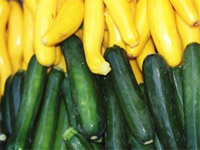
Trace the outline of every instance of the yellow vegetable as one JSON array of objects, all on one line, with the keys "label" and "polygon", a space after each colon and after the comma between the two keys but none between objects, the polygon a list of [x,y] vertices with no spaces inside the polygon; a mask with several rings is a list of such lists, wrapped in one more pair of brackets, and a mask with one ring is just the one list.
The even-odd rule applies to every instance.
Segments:
[{"label": "yellow vegetable", "polygon": [[103,47],[107,48],[108,46],[108,38],[109,34],[108,36],[108,30],[104,30],[103,44]]},{"label": "yellow vegetable", "polygon": [[65,72],[67,72],[67,68],[64,56],[63,55],[62,53],[61,58],[61,62],[60,60],[59,64],[55,65],[57,66],[63,70]]},{"label": "yellow vegetable", "polygon": [[148,0],[147,8],[148,20],[149,28],[158,53],[163,56],[163,58],[167,61],[168,65],[172,66],[176,66],[180,64],[181,62],[182,57],[183,53],[182,44],[176,28],[175,16],[171,3],[167,0]]},{"label": "yellow vegetable", "polygon": [[56,47],[56,59],[54,65],[56,65],[60,63],[62,54],[61,48],[58,44]]},{"label": "yellow vegetable", "polygon": [[196,42],[200,43],[200,28],[196,28],[192,27],[185,23],[181,17],[176,13],[176,22],[178,31],[183,45],[183,49],[185,49],[185,48],[189,43]]},{"label": "yellow vegetable", "polygon": [[128,44],[132,47],[134,47],[139,44],[139,36],[136,27],[133,13],[131,9],[131,7],[128,1],[129,0],[117,0],[119,1],[113,0],[103,0],[106,6],[119,30],[122,37],[122,38],[126,44]]},{"label": "yellow vegetable", "polygon": [[107,11],[105,14],[105,19],[108,29],[108,47],[112,47],[113,45],[117,45],[124,49],[126,49],[126,46],[124,42],[121,37],[120,33],[111,16],[109,12]]},{"label": "yellow vegetable", "polygon": [[22,64],[22,68],[20,69],[27,70],[28,64],[29,63],[27,63],[23,60]]},{"label": "yellow vegetable", "polygon": [[143,49],[139,56],[138,56],[136,60],[137,60],[137,63],[141,71],[142,71],[142,68],[144,60],[148,55],[155,53],[155,50],[153,42],[151,38],[150,37]]},{"label": "yellow vegetable", "polygon": [[22,67],[23,53],[23,18],[23,14],[22,9],[19,3],[15,0],[11,0],[10,2],[9,0],[10,6],[10,13],[8,23],[8,50],[10,58],[13,71],[14,74],[16,71]]},{"label": "yellow vegetable", "polygon": [[55,63],[56,55],[55,46],[49,47],[43,45],[42,41],[42,37],[52,24],[55,20],[56,14],[57,0],[40,0],[38,4],[38,6],[36,14],[35,22],[34,39],[34,47],[36,56],[38,60],[42,65],[46,66],[50,66],[54,64]]},{"label": "yellow vegetable", "polygon": [[101,0],[85,0],[85,10],[84,17],[83,36],[83,42],[84,50],[86,58],[86,63],[87,61],[88,66],[91,71],[92,72],[96,74],[106,75],[111,69],[109,63],[105,61],[105,60],[101,54],[101,49],[104,33],[104,8],[103,1]]},{"label": "yellow vegetable", "polygon": [[26,5],[23,5],[24,9],[24,13],[23,26],[23,31],[24,29],[23,34],[23,60],[24,58],[23,62],[27,64],[28,64],[31,58],[34,54],[33,39],[34,41],[33,33],[34,35],[34,20],[29,9],[28,9]]},{"label": "yellow vegetable", "polygon": [[198,15],[199,19],[200,17],[200,0],[194,0],[194,4],[195,4]]},{"label": "yellow vegetable", "polygon": [[83,20],[84,11],[84,7],[83,0],[67,0],[63,5],[57,15],[56,19],[50,28],[45,34],[42,38],[42,42],[44,45],[51,46],[55,45],[61,42],[70,36],[77,31],[81,24]]},{"label": "yellow vegetable", "polygon": [[135,14],[136,7],[137,3],[137,0],[132,0],[128,3],[130,3],[132,13],[133,13],[134,16]]},{"label": "yellow vegetable", "polygon": [[79,37],[82,42],[83,34],[83,29],[81,28],[77,30],[75,34],[75,35]]},{"label": "yellow vegetable", "polygon": [[58,0],[57,7],[57,13],[58,13],[63,4],[67,1],[65,0]]},{"label": "yellow vegetable", "polygon": [[7,0],[0,0],[0,32],[0,82],[0,94],[1,96],[4,92],[4,90],[5,82],[7,78],[12,72],[10,62],[9,55],[8,57],[6,42],[5,37],[6,25],[7,23],[10,10],[10,8],[9,4]]},{"label": "yellow vegetable", "polygon": [[134,57],[136,57],[140,54],[144,47],[150,37],[150,33],[148,24],[147,15],[147,1],[149,0],[139,0],[139,1],[136,6],[135,19],[136,23],[136,27],[140,37],[140,42],[137,46],[132,48],[129,45],[127,48],[128,54],[130,54]]},{"label": "yellow vegetable", "polygon": [[194,0],[170,0],[170,1],[177,12],[184,21],[190,26],[195,26],[193,27],[199,26],[199,23],[198,14],[195,8]]},{"label": "yellow vegetable", "polygon": [[37,5],[37,0],[24,0],[24,3],[31,13],[34,18],[36,11],[37,7],[38,3]]},{"label": "yellow vegetable", "polygon": [[133,72],[135,77],[138,84],[143,83],[143,77],[141,72],[139,68],[136,60],[134,59],[130,59],[129,61]]}]

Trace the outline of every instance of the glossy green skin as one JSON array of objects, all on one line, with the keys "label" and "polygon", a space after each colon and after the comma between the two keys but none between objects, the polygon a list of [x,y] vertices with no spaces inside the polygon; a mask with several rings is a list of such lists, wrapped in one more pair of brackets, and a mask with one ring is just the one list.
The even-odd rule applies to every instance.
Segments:
[{"label": "glossy green skin", "polygon": [[105,119],[104,102],[101,95],[99,95],[97,88],[99,88],[95,80],[96,80],[95,76],[90,71],[87,65],[84,54],[83,47],[82,43],[78,37],[74,35],[73,35],[67,39],[63,42],[61,44],[61,48],[65,58],[69,75],[70,81],[71,91],[73,100],[74,100],[75,111],[78,129],[81,134],[86,138],[95,140],[98,137],[102,135],[105,129]]},{"label": "glossy green skin", "polygon": [[14,120],[16,119],[20,105],[22,96],[23,83],[25,75],[25,71],[24,70],[20,70],[13,76],[13,80],[11,86],[11,90],[10,103],[11,109],[14,113]]},{"label": "glossy green skin", "polygon": [[200,74],[200,45],[196,43],[192,43],[186,47],[183,58],[183,65],[182,69],[183,81],[183,95],[184,103],[185,121],[185,125],[187,149],[195,150],[199,150],[200,148],[200,117],[199,119],[200,113],[200,82],[199,78]]},{"label": "glossy green skin", "polygon": [[12,107],[10,105],[10,95],[11,95],[10,93],[11,85],[13,77],[11,74],[7,79],[5,85],[5,90],[2,101],[2,117],[4,126],[8,132],[10,136],[13,130],[14,112],[12,111]]},{"label": "glossy green skin", "polygon": [[57,125],[59,110],[61,100],[60,89],[62,81],[64,77],[64,73],[61,71],[53,68],[50,72],[48,78],[47,84],[45,90],[44,97],[40,114],[39,113],[39,118],[37,124],[36,122],[36,127],[35,134],[33,137],[33,142],[31,148],[31,149],[36,150],[51,150],[54,142],[54,138],[56,134],[56,130],[55,129]]},{"label": "glossy green skin", "polygon": [[184,135],[183,128],[182,130],[180,118],[176,111],[177,111],[177,108],[173,94],[173,85],[171,81],[170,74],[170,68],[161,56],[157,54],[152,54],[147,57],[144,62],[143,68],[144,82],[147,93],[149,107],[153,116],[157,132],[157,134],[160,140],[163,145],[164,149],[185,149]]},{"label": "glossy green skin", "polygon": [[153,144],[154,148],[157,150],[163,150],[163,148],[162,144],[161,144],[159,139],[156,133],[155,138],[155,140]]},{"label": "glossy green skin", "polygon": [[53,150],[67,150],[67,148],[63,139],[63,134],[68,127],[69,129],[70,124],[69,123],[67,111],[65,105],[64,99],[62,97],[61,102],[59,110],[58,122],[57,123],[56,132],[54,141]]},{"label": "glossy green skin", "polygon": [[47,68],[39,64],[35,56],[33,56],[30,61],[27,70],[26,75],[24,81],[22,93],[22,100],[16,120],[14,127],[13,133],[12,134],[8,141],[7,148],[9,150],[24,150],[27,142],[28,142],[28,137],[30,137],[36,117],[40,103],[42,99],[45,82],[47,74]]},{"label": "glossy green skin", "polygon": [[95,150],[105,150],[105,148],[103,144],[101,143],[96,143],[92,142],[91,144],[94,149]]},{"label": "glossy green skin", "polygon": [[79,133],[77,133],[73,135],[69,140],[65,140],[65,143],[68,149],[71,150],[94,150],[94,149],[90,143]]},{"label": "glossy green skin", "polygon": [[67,113],[69,120],[70,125],[76,129],[77,129],[77,125],[75,113],[74,107],[75,108],[73,100],[71,95],[70,82],[69,76],[68,76],[66,72],[65,76],[64,80],[63,80],[61,88],[63,95],[64,99],[67,112]]},{"label": "glossy green skin", "polygon": [[174,90],[172,91],[174,91],[176,103],[178,108],[178,112],[180,116],[181,122],[183,129],[185,128],[184,114],[183,101],[183,93],[182,78],[182,68],[178,66],[179,67],[176,67],[172,68],[172,77],[174,88]]},{"label": "glossy green skin", "polygon": [[113,86],[111,79],[108,75],[107,77],[101,77],[101,81],[104,98],[105,98],[106,102],[107,119],[106,124],[107,124],[105,134],[105,145],[106,149],[110,150],[121,149],[121,150],[129,148],[128,147],[127,140],[125,130],[125,121],[122,113],[118,103],[118,98]]},{"label": "glossy green skin", "polygon": [[[8,138],[8,134],[5,129],[2,122],[0,120],[0,135],[4,134],[5,135],[7,136],[5,137]],[[5,149],[7,139],[5,141],[1,141],[0,139],[0,149],[3,150]]]},{"label": "glossy green skin", "polygon": [[133,73],[129,62],[128,57],[124,50],[117,46],[113,46],[112,48],[107,48],[104,55],[106,59],[110,64],[112,69],[110,73],[115,90],[118,96],[119,103],[124,116],[127,123],[132,133],[138,140],[141,144],[142,144],[148,141],[153,140],[154,134],[154,128],[151,116],[146,104],[145,105],[144,96],[140,90]]}]

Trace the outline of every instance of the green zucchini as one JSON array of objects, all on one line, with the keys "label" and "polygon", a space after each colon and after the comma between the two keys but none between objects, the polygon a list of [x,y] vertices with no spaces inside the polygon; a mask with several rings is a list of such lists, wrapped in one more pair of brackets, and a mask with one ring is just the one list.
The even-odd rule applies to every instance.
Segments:
[{"label": "green zucchini", "polygon": [[[16,119],[18,113],[19,107],[21,102],[22,94],[23,83],[25,75],[25,71],[23,70],[18,70],[13,76],[12,84],[11,85],[11,89],[10,94],[11,92],[10,99],[10,103],[11,109],[14,113],[14,120]],[[12,121],[14,122],[16,121]]]},{"label": "green zucchini", "polygon": [[156,133],[155,136],[155,140],[153,144],[154,148],[157,150],[164,150],[162,144],[161,144],[159,139]]},{"label": "green zucchini", "polygon": [[148,56],[147,57],[143,64],[143,72],[145,88],[147,94],[149,107],[153,116],[157,132],[157,134],[160,140],[163,145],[164,149],[185,149],[184,134],[181,124],[180,117],[176,112],[177,112],[177,106],[175,101],[175,97],[173,95],[173,84],[170,75],[170,69],[169,67],[162,57],[158,54],[153,54]]},{"label": "green zucchini", "polygon": [[138,140],[141,144],[149,144],[153,142],[154,132],[154,127],[150,113],[146,104],[145,105],[144,96],[140,90],[131,68],[126,52],[118,46],[114,45],[113,47],[109,48],[107,48],[104,55],[106,60],[110,63],[112,69],[110,73],[114,88],[118,96],[119,103],[124,116],[129,128],[132,133]]},{"label": "green zucchini", "polygon": [[62,97],[60,106],[59,111],[58,121],[57,123],[56,132],[53,146],[53,150],[67,150],[67,148],[63,139],[63,135],[65,131],[69,128],[70,124],[69,123],[67,111],[65,105],[64,99]]},{"label": "green zucchini", "polygon": [[0,149],[3,150],[5,149],[6,143],[8,136],[8,135],[4,127],[3,128],[3,124],[4,123],[0,122]]},{"label": "green zucchini", "polygon": [[64,99],[67,111],[67,115],[68,115],[70,126],[75,127],[73,128],[77,129],[77,125],[75,113],[74,106],[75,108],[71,93],[70,84],[70,80],[68,74],[69,73],[65,73],[65,77],[63,81],[61,86],[61,90],[63,94]]},{"label": "green zucchini", "polygon": [[101,143],[91,142],[91,144],[94,149],[95,150],[105,150],[105,148],[103,144]]},{"label": "green zucchini", "polygon": [[55,130],[57,123],[58,116],[60,104],[60,97],[61,99],[60,90],[61,84],[64,77],[64,72],[57,68],[52,68],[49,74],[43,100],[41,111],[39,115],[38,122],[37,120],[35,132],[33,139],[33,142],[31,148],[31,149],[36,150],[48,150],[52,148],[53,146],[54,138],[56,134]]},{"label": "green zucchini", "polygon": [[67,65],[67,69],[69,74],[70,82],[70,86],[72,90],[71,89],[72,98],[74,102],[77,125],[79,131],[85,138],[93,140],[97,139],[98,137],[102,135],[105,129],[105,119],[104,102],[101,95],[99,94],[98,90],[99,86],[97,85],[95,76],[89,69],[86,62],[82,43],[80,39],[76,36],[72,35],[63,42],[61,44],[61,48],[65,58]]},{"label": "green zucchini", "polygon": [[14,127],[13,132],[9,139],[8,138],[7,149],[10,150],[14,149],[17,150],[24,150],[32,131],[33,127],[35,121],[39,106],[41,102],[47,74],[47,67],[42,66],[37,60],[35,56],[33,56],[29,62],[26,74],[24,81],[22,93],[22,98],[18,114],[15,123]]},{"label": "green zucchini", "polygon": [[11,91],[10,93],[11,89],[11,85],[13,77],[13,75],[10,75],[7,79],[5,85],[5,89],[2,101],[2,113],[3,124],[7,131],[10,136],[13,130],[14,113],[12,109],[10,107],[10,99]]},{"label": "green zucchini", "polygon": [[184,52],[183,61],[182,71],[183,79],[183,94],[184,104],[185,122],[185,126],[187,149],[198,150],[200,149],[200,100],[200,79],[199,81],[200,73],[200,45],[197,43],[192,43],[187,46]]},{"label": "green zucchini", "polygon": [[66,145],[69,150],[94,150],[94,149],[90,143],[79,133],[78,132],[77,130],[72,127],[70,127],[64,132],[63,136],[64,142],[65,140]]},{"label": "green zucchini", "polygon": [[104,97],[106,101],[107,120],[106,123],[107,124],[105,134],[105,145],[106,149],[110,150],[113,149],[121,149],[121,150],[129,148],[126,146],[128,145],[126,141],[127,141],[125,130],[125,126],[124,117],[119,106],[118,102],[118,98],[113,86],[110,76],[108,75],[109,76],[101,77],[100,76],[101,84],[103,85],[101,85]]}]

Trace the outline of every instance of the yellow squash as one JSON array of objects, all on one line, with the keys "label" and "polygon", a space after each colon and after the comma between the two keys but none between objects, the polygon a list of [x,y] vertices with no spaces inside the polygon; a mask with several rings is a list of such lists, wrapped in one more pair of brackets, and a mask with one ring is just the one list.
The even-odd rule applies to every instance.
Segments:
[{"label": "yellow squash", "polygon": [[60,63],[61,59],[62,53],[60,45],[57,45],[56,48],[56,59],[54,65],[56,65]]},{"label": "yellow squash", "polygon": [[109,35],[108,30],[104,30],[104,33],[103,42],[102,46],[106,48],[108,47],[108,35],[109,37],[108,33]]},{"label": "yellow squash", "polygon": [[57,7],[57,13],[58,13],[60,9],[65,2],[67,0],[58,0]]},{"label": "yellow squash", "polygon": [[78,36],[81,41],[82,41],[83,37],[83,30],[84,29],[80,28],[76,31],[75,35]]},{"label": "yellow squash", "polygon": [[54,64],[55,63],[56,55],[55,46],[48,47],[42,44],[42,37],[52,24],[55,21],[57,4],[57,0],[40,0],[38,4],[38,8],[37,8],[35,21],[34,40],[34,48],[36,56],[38,60],[42,65],[46,66],[50,66]]},{"label": "yellow squash", "polygon": [[180,38],[177,31],[175,19],[175,15],[171,4],[168,0],[148,0],[147,6],[148,22],[150,31],[157,50],[160,55],[162,55],[167,62],[169,66],[176,66],[180,64],[182,59],[183,52],[182,45]]},{"label": "yellow squash", "polygon": [[84,10],[84,5],[83,0],[67,0],[63,5],[57,15],[56,19],[50,28],[45,34],[42,38],[42,41],[44,45],[51,46],[55,45],[61,42],[70,36],[77,31],[81,24],[83,20]]},{"label": "yellow squash", "polygon": [[121,37],[121,35],[111,16],[108,10],[106,13],[105,11],[105,19],[108,29],[108,47],[112,47],[113,45],[117,45],[124,49],[125,51],[126,47],[126,46],[124,42]]},{"label": "yellow squash", "polygon": [[185,48],[189,43],[196,42],[200,43],[200,28],[196,28],[192,27],[185,23],[181,17],[180,18],[179,14],[176,13],[176,21],[178,32],[180,36],[182,42],[183,48],[184,50]]},{"label": "yellow squash", "polygon": [[101,0],[85,0],[85,11],[84,16],[83,35],[83,42],[84,50],[86,58],[86,63],[87,61],[88,66],[91,71],[92,72],[96,74],[106,75],[111,69],[109,63],[105,61],[105,60],[101,54],[102,44],[104,33],[104,8],[103,1]]},{"label": "yellow squash", "polygon": [[198,14],[195,8],[194,0],[170,0],[170,1],[177,12],[184,21],[190,26],[199,26],[199,23]]},{"label": "yellow squash", "polygon": [[200,21],[200,0],[194,0],[194,4],[195,4],[198,15]]},{"label": "yellow squash", "polygon": [[142,68],[144,60],[148,55],[155,53],[155,48],[153,42],[151,38],[149,38],[147,42],[139,56],[138,56],[136,60],[137,60],[137,63],[141,71],[142,71]]},{"label": "yellow squash", "polygon": [[127,49],[129,55],[130,53],[133,57],[137,57],[140,54],[144,47],[150,37],[150,33],[148,24],[147,15],[147,1],[149,0],[139,0],[139,1],[136,6],[135,16],[136,26],[138,32],[140,37],[140,42],[137,46],[132,48],[129,46],[127,46]]},{"label": "yellow squash", "polygon": [[24,0],[24,3],[31,13],[34,18],[35,14],[37,7],[37,0]]},{"label": "yellow squash", "polygon": [[22,67],[23,53],[23,14],[22,9],[19,3],[15,0],[11,0],[10,2],[9,0],[10,6],[10,13],[8,23],[8,50],[10,58],[13,71],[14,74],[18,69],[19,69]]},{"label": "yellow squash", "polygon": [[34,20],[32,15],[30,11],[25,4],[24,6],[23,4],[24,9],[23,14],[24,12],[23,27],[23,31],[24,29],[23,34],[23,63],[28,64],[31,58],[34,54],[34,49],[33,44],[34,36],[33,38],[34,32]]},{"label": "yellow squash", "polygon": [[129,0],[117,0],[119,1],[113,0],[103,0],[114,21],[118,28],[122,37],[122,38],[126,44],[131,45],[129,46],[134,47],[139,44],[139,36],[136,27],[133,13],[130,5],[128,1]]},{"label": "yellow squash", "polygon": [[128,3],[130,3],[132,13],[133,13],[134,16],[135,14],[135,13],[137,2],[136,0],[132,0]]},{"label": "yellow squash", "polygon": [[7,0],[0,0],[0,32],[0,82],[0,95],[1,97],[4,92],[4,90],[5,82],[8,76],[12,73],[10,61],[7,51],[7,49],[5,37],[6,24],[7,24],[9,14],[10,10],[10,8],[9,4]]},{"label": "yellow squash", "polygon": [[67,72],[67,68],[65,59],[62,53],[61,57],[61,61],[55,66],[58,66],[60,68],[65,72]]},{"label": "yellow squash", "polygon": [[138,84],[143,83],[143,77],[141,72],[139,68],[136,60],[134,59],[130,59],[129,61],[133,72],[135,77]]}]

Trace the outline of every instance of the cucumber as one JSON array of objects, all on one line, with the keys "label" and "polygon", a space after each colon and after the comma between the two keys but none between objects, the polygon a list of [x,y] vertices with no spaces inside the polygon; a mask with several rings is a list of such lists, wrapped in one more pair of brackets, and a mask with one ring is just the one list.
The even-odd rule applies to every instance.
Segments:
[{"label": "cucumber", "polygon": [[[18,70],[13,76],[12,84],[11,85],[11,89],[10,94],[11,92],[10,99],[10,103],[11,109],[14,113],[14,120],[15,120],[17,116],[19,108],[21,101],[22,95],[23,83],[25,75],[25,71],[23,70]],[[16,121],[12,121],[14,122]]]},{"label": "cucumber", "polygon": [[181,122],[183,129],[185,128],[184,125],[185,127],[184,115],[183,100],[183,92],[182,81],[183,83],[182,78],[182,68],[180,66],[176,66],[178,67],[175,67],[171,69],[172,71],[171,70],[172,74],[172,77],[174,89],[174,93],[176,102],[178,108],[178,112],[180,116]]},{"label": "cucumber", "polygon": [[91,73],[91,72],[88,67],[86,62],[82,43],[80,39],[76,36],[72,35],[63,42],[61,44],[61,48],[65,58],[67,65],[67,69],[69,74],[70,82],[71,89],[72,98],[74,101],[75,110],[77,125],[79,131],[85,138],[93,140],[97,139],[98,137],[102,135],[105,129],[105,119],[104,102],[101,95],[99,94],[98,90],[99,86],[97,85],[95,75]]},{"label": "cucumber", "polygon": [[166,149],[185,149],[184,134],[183,130],[181,126],[180,116],[176,113],[177,109],[177,104],[176,106],[175,98],[173,95],[173,84],[171,80],[170,73],[170,69],[169,67],[162,57],[158,54],[154,54],[147,56],[148,57],[144,60],[143,67],[143,72],[145,88],[147,94],[147,98],[149,106],[150,109],[155,123],[157,134],[165,150]]},{"label": "cucumber", "polygon": [[6,143],[8,136],[6,131],[4,127],[3,128],[3,124],[4,123],[0,122],[0,149],[3,150],[5,149]]},{"label": "cucumber", "polygon": [[8,150],[13,150],[11,149],[19,150],[17,149],[24,150],[29,138],[31,134],[38,110],[42,97],[45,84],[45,82],[47,74],[47,67],[45,67],[38,63],[37,59],[36,58],[34,54],[29,63],[24,81],[22,93],[22,97],[21,104],[19,110],[14,127],[13,133],[12,134],[8,140],[7,147]]},{"label": "cucumber", "polygon": [[43,100],[41,111],[39,115],[38,121],[36,124],[35,133],[32,144],[31,149],[36,150],[47,150],[52,149],[55,135],[56,135],[55,128],[56,128],[59,110],[60,104],[60,97],[61,97],[60,93],[60,89],[62,81],[64,77],[64,72],[57,68],[52,68],[49,74]]},{"label": "cucumber", "polygon": [[69,150],[94,150],[94,149],[90,143],[79,133],[78,132],[77,130],[72,127],[70,127],[64,132],[63,136],[64,142],[65,140],[66,145]]},{"label": "cucumber", "polygon": [[144,96],[141,92],[133,73],[129,62],[128,57],[125,51],[119,47],[115,45],[113,47],[109,48],[107,48],[104,55],[106,60],[110,63],[112,69],[110,73],[114,88],[118,96],[119,103],[124,116],[129,128],[132,133],[141,144],[149,144],[153,142],[154,134],[154,127],[150,113],[146,104],[145,105]]},{"label": "cucumber", "polygon": [[107,123],[105,134],[105,147],[110,150],[113,149],[121,149],[121,150],[129,148],[126,146],[128,145],[126,141],[127,141],[125,130],[125,126],[124,117],[120,109],[118,102],[118,98],[113,86],[110,75],[103,77],[100,78],[102,85],[101,85],[105,100],[106,100],[107,122],[106,120],[106,124]]},{"label": "cucumber", "polygon": [[199,135],[200,129],[200,100],[199,102],[200,94],[200,82],[199,78],[200,74],[200,45],[197,43],[192,43],[187,46],[184,52],[183,61],[182,71],[183,79],[183,94],[184,104],[185,122],[185,126],[187,149],[192,149],[196,150],[200,149],[200,133]]},{"label": "cucumber", "polygon": [[3,124],[7,131],[10,136],[13,130],[14,113],[12,109],[10,107],[10,98],[11,85],[13,77],[13,75],[10,75],[7,79],[5,85],[5,90],[2,100],[2,114]]},{"label": "cucumber", "polygon": [[68,74],[69,73],[65,73],[65,77],[62,83],[61,87],[61,91],[62,91],[65,103],[68,116],[70,126],[75,127],[73,128],[77,129],[77,125],[75,113],[74,106],[75,108],[74,104],[71,94],[70,84],[70,80]]},{"label": "cucumber", "polygon": [[103,144],[101,143],[91,142],[91,144],[94,149],[95,150],[105,150],[105,148]]},{"label": "cucumber", "polygon": [[55,137],[53,146],[53,150],[67,150],[67,148],[63,139],[63,135],[65,131],[66,130],[68,129],[70,125],[69,123],[67,111],[65,105],[65,103],[63,97],[62,97],[60,106],[59,111],[58,121],[57,124]]}]

